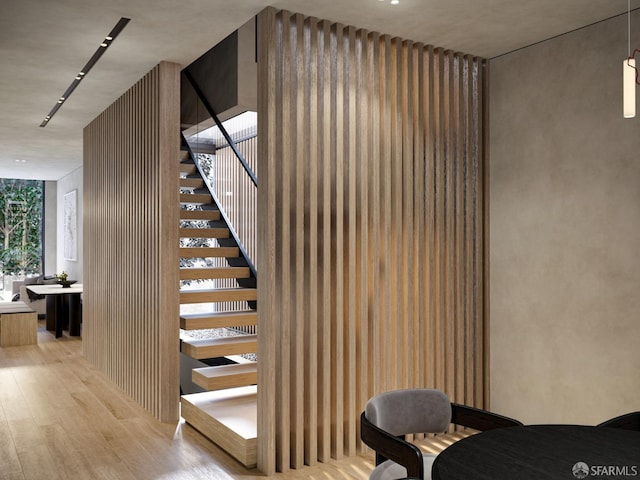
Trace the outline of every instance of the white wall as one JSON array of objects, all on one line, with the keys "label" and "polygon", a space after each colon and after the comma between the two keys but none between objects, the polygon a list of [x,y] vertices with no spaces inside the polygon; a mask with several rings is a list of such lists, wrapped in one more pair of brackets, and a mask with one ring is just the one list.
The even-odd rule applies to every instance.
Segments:
[{"label": "white wall", "polygon": [[[61,179],[57,183],[57,265],[55,273],[59,273],[63,270],[69,274],[69,279],[82,281],[83,255],[83,170],[84,168],[80,167]],[[66,259],[64,253],[64,196],[73,190],[77,190],[77,210],[76,215],[77,223],[76,227],[77,237],[77,253],[75,261]]]},{"label": "white wall", "polygon": [[[597,423],[614,415],[640,409],[640,187],[640,117],[629,121],[622,118],[621,78],[622,62],[627,53],[626,17],[619,17],[490,61],[491,70],[490,219],[491,409],[530,422]],[[640,46],[640,29],[636,29],[632,45]],[[632,25],[640,25],[640,12],[635,12]]]},{"label": "white wall", "polygon": [[57,266],[57,217],[57,182],[53,181],[46,181],[44,184],[44,203],[45,207],[44,216],[44,257],[43,274],[48,275],[56,274]]}]

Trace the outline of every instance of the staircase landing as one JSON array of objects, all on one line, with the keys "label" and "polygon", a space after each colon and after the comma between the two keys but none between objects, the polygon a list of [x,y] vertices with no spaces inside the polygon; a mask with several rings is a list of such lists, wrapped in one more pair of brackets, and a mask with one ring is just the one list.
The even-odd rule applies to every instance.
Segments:
[{"label": "staircase landing", "polygon": [[182,396],[182,417],[191,425],[222,448],[248,468],[256,467],[257,417],[257,385],[229,389],[192,394]]}]

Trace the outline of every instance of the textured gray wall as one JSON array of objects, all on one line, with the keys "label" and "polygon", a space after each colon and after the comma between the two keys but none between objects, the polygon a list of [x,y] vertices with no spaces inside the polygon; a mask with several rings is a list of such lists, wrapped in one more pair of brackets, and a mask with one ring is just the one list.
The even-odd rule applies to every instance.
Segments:
[{"label": "textured gray wall", "polygon": [[[640,119],[622,119],[622,60],[627,57],[627,18],[619,17],[492,60],[491,64],[490,178],[491,408],[526,422],[560,422],[595,423],[620,413],[640,409]],[[635,12],[631,23],[637,26],[631,46],[640,47],[640,12]]]}]

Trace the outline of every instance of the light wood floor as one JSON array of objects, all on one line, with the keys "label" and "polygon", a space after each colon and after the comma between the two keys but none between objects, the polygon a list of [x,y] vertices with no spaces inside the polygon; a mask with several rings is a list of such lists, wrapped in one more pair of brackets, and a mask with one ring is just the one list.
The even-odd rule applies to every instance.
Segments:
[{"label": "light wood floor", "polygon": [[[81,340],[65,336],[57,340],[39,322],[38,345],[0,348],[0,480],[63,479],[213,479],[217,480],[266,478],[254,470],[247,470],[188,425],[159,423],[131,400],[117,387],[83,358]],[[373,467],[372,454],[276,475],[272,478],[286,480],[315,480],[366,479]]]}]

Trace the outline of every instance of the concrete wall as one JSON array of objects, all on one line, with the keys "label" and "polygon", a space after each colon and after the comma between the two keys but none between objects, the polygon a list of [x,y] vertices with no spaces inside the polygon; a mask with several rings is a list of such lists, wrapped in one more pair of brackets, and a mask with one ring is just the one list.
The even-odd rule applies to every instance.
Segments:
[{"label": "concrete wall", "polygon": [[[491,409],[520,419],[525,422],[559,422],[596,423],[614,415],[639,409],[640,385],[640,309],[640,118],[625,120],[622,115],[622,62],[627,53],[626,17],[619,17],[492,60],[491,64],[490,270],[491,292]],[[640,29],[636,29],[632,47],[640,45]],[[640,12],[635,13],[631,24],[640,25]]]},{"label": "concrete wall", "polygon": [[[83,252],[83,170],[81,167],[57,181],[57,258],[55,272],[47,272],[48,274],[53,273],[59,273],[63,270],[68,273],[70,279],[82,281]],[[77,249],[76,260],[71,260],[65,259],[64,248],[64,196],[73,190],[77,190],[77,210],[76,215],[77,223],[76,227],[77,241]]]}]

